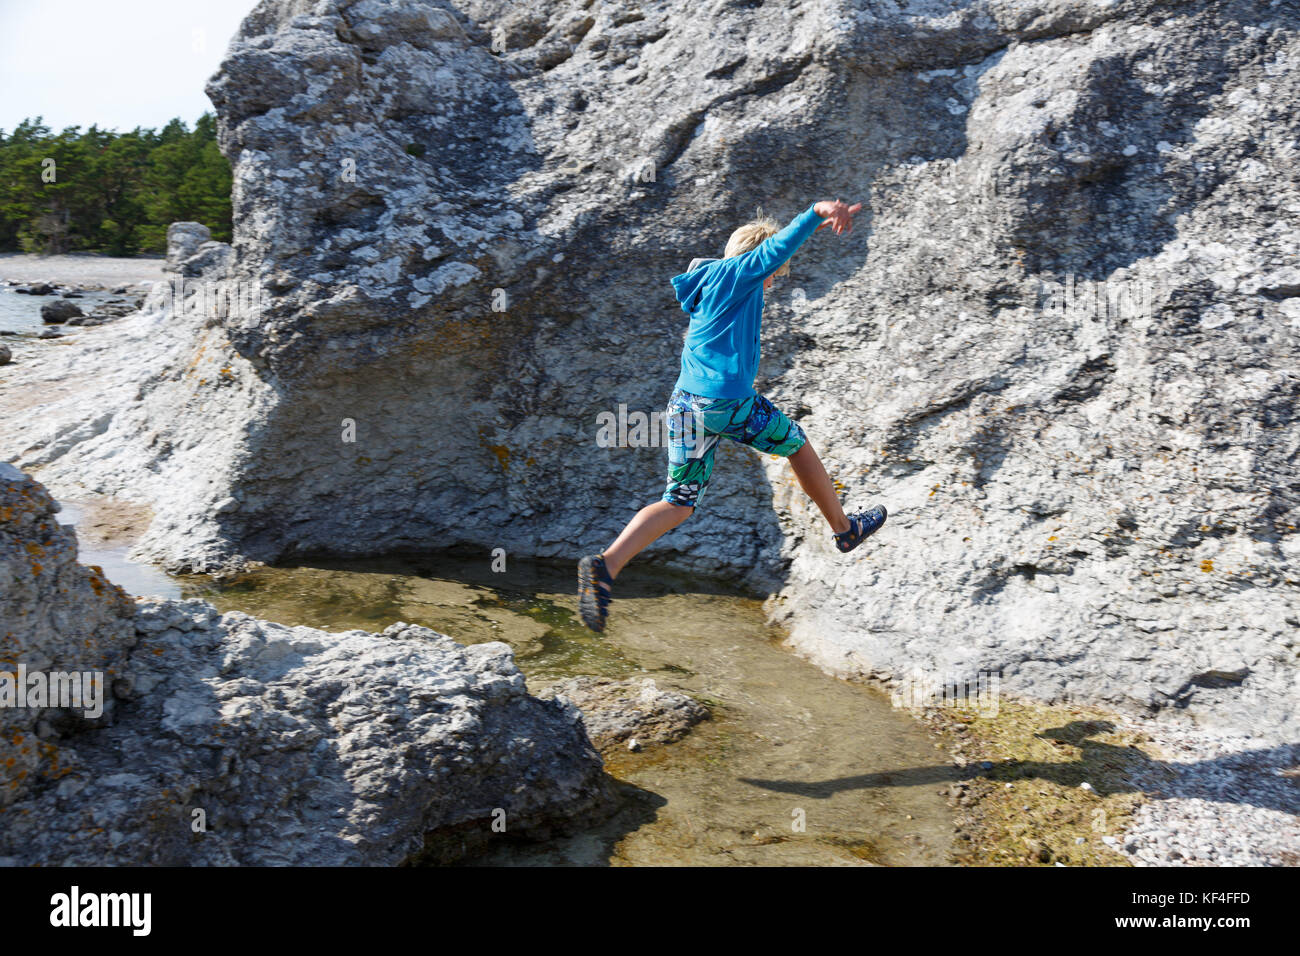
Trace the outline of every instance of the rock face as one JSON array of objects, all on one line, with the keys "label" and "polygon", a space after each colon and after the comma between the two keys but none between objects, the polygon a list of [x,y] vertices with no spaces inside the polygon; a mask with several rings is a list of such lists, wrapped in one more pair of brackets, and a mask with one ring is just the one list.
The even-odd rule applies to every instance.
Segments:
[{"label": "rock face", "polygon": [[569,699],[582,712],[584,725],[594,745],[604,753],[634,739],[641,745],[669,743],[681,738],[696,724],[709,717],[708,708],[684,693],[659,688],[653,679],[621,680],[583,676],[560,681],[549,689],[547,696]]},{"label": "rock face", "polygon": [[[197,302],[191,315],[153,312],[114,323],[124,372],[5,434],[0,451],[37,466],[54,487],[147,498],[157,516],[140,553],[176,567],[206,567],[317,550],[359,553],[468,543],[548,557],[598,548],[662,488],[663,448],[598,446],[599,412],[661,410],[674,380],[685,321],[667,281],[694,257],[714,255],[757,204],[785,219],[819,198],[861,198],[867,206],[848,239],[818,233],[793,257],[790,289],[769,296],[759,388],[803,424],[854,508],[883,500],[892,518],[867,547],[844,559],[783,463],[724,448],[706,507],[644,558],[724,573],[778,593],[770,608],[802,651],[832,670],[896,681],[1000,671],[1005,692],[1188,711],[1199,718],[1283,738],[1296,732],[1296,537],[1300,199],[1297,177],[1299,16],[1293,4],[915,1],[900,8],[827,1],[787,6],[722,3],[706,17],[684,0],[627,7],[560,0],[437,3],[267,0],[246,17],[209,89],[234,175],[235,236],[226,279],[258,291],[257,309]],[[38,388],[75,356],[59,355],[46,370],[15,374],[14,388]]]},{"label": "rock face", "polygon": [[[86,568],[76,563],[76,540],[72,531],[55,520],[59,507],[44,487],[10,465],[0,462],[0,632],[3,636],[0,670],[14,680],[20,663],[28,673],[100,671],[109,681],[121,673],[135,635],[133,602],[121,589],[107,581],[99,568]],[[0,706],[0,809],[6,809],[34,791],[49,785],[63,761],[54,742],[61,735],[87,728],[85,710],[47,706],[48,698],[34,706],[17,706],[13,699]],[[104,722],[113,718],[115,700],[100,686]],[[14,819],[7,816],[4,830]]]},{"label": "rock face", "polygon": [[510,835],[545,835],[606,810],[606,777],[572,704],[531,698],[506,644],[463,646],[426,628],[397,624],[378,634],[284,627],[237,613],[222,615],[204,601],[134,603],[98,573],[76,564],[73,532],[53,522],[56,507],[42,487],[4,464],[0,467],[0,604],[6,639],[6,671],[98,671],[111,689],[101,717],[83,708],[0,708],[0,784],[0,857],[9,864],[76,865],[390,865],[416,860],[446,861],[491,839],[498,818]]}]

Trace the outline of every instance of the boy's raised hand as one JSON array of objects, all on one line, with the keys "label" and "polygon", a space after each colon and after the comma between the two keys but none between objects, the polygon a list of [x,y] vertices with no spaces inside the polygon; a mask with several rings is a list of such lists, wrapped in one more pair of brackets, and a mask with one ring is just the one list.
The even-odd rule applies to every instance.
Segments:
[{"label": "boy's raised hand", "polygon": [[825,220],[818,226],[818,230],[829,224],[837,234],[846,235],[852,231],[853,216],[857,214],[862,208],[861,201],[851,206],[838,200],[832,201],[821,201],[815,204],[814,211]]}]

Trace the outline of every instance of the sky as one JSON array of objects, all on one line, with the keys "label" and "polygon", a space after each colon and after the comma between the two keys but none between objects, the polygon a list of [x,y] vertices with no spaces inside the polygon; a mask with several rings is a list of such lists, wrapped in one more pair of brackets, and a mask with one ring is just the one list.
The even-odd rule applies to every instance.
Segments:
[{"label": "sky", "polygon": [[56,132],[70,126],[90,127],[128,132],[138,126],[158,129],[177,116],[191,129],[201,114],[214,109],[204,92],[205,83],[216,71],[241,20],[256,4],[256,0],[0,0],[0,128],[9,133],[25,118],[43,117],[44,124]]}]

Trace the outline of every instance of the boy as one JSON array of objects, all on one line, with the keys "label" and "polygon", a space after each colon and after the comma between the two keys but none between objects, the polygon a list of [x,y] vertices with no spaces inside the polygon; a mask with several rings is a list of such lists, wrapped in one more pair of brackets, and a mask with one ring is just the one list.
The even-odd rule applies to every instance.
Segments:
[{"label": "boy", "polygon": [[671,278],[681,308],[690,315],[678,379],[668,405],[669,465],[667,486],[661,500],[640,510],[605,552],[582,558],[579,564],[580,613],[586,626],[599,633],[605,627],[614,579],[630,559],[663,534],[681,524],[699,504],[711,476],[715,447],[723,436],[767,453],[787,457],[803,490],[817,504],[830,526],[837,549],[847,554],[885,523],[887,511],[880,505],[846,516],[822,463],[801,429],[754,389],[760,349],[761,310],[774,278],[789,273],[788,259],[807,237],[829,223],[837,234],[848,234],[861,203],[850,206],[838,200],[815,202],[778,233],[776,222],[762,216],[732,232],[722,259],[695,259],[686,272]]}]

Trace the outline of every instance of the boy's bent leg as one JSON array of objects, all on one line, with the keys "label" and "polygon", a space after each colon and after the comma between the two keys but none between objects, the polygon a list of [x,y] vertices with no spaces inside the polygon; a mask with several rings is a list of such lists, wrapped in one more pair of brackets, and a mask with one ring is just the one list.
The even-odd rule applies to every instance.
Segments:
[{"label": "boy's bent leg", "polygon": [[627,525],[612,544],[603,553],[605,565],[612,577],[616,577],[625,565],[638,553],[661,536],[679,525],[693,513],[694,506],[673,504],[663,499],[641,509]]},{"label": "boy's bent leg", "polygon": [[850,522],[843,509],[833,485],[819,457],[809,442],[805,441],[798,451],[788,457],[801,487],[819,508],[835,533],[842,533],[849,530]]},{"label": "boy's bent leg", "polygon": [[842,554],[851,551],[879,529],[887,519],[887,511],[881,503],[850,515],[845,514],[829,477],[810,443],[806,442],[789,459],[801,486],[819,507],[832,529],[835,546]]},{"label": "boy's bent leg", "polygon": [[835,534],[850,530],[851,523],[843,510],[837,493],[820,459],[800,426],[791,420],[762,395],[757,395],[739,440],[764,453],[785,457],[789,460],[801,487],[819,508]]},{"label": "boy's bent leg", "polygon": [[883,505],[878,504],[869,509],[846,515],[823,464],[800,427],[791,421],[762,396],[757,396],[740,440],[763,452],[787,457],[803,490],[818,506],[831,528],[836,548],[843,553],[851,551],[882,526],[887,518],[887,512]]},{"label": "boy's bent leg", "polygon": [[694,511],[693,506],[675,504],[662,500],[640,510],[627,525],[615,541],[604,553],[586,556],[579,561],[578,570],[579,611],[584,624],[595,632],[604,632],[611,600],[613,580],[630,559],[663,534],[680,524]]}]

